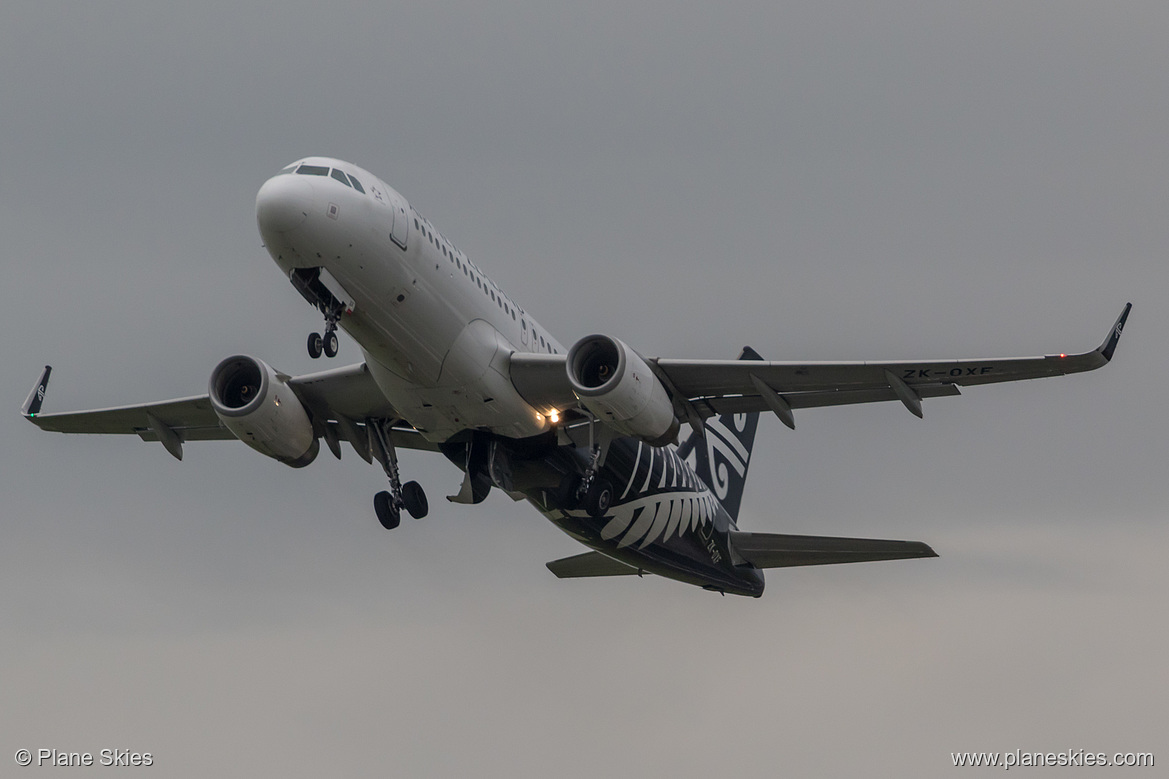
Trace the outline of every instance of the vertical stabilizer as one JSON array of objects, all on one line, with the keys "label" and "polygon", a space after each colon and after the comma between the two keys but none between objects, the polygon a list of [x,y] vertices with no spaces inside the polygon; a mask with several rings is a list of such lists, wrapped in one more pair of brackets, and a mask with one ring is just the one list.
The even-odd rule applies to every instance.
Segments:
[{"label": "vertical stabilizer", "polygon": [[[678,450],[679,456],[691,463],[696,473],[712,491],[732,518],[737,520],[759,417],[759,413],[727,414],[705,420],[705,442],[698,431],[694,431]],[[739,360],[763,360],[761,356],[749,347],[744,347]]]}]

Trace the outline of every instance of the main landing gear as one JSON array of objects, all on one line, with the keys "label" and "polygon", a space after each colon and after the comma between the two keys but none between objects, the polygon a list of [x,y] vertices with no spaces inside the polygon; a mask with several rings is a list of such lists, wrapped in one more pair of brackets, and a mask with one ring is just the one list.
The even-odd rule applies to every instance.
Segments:
[{"label": "main landing gear", "polygon": [[609,442],[608,436],[600,443],[596,442],[595,429],[597,423],[594,417],[589,422],[590,446],[589,462],[582,476],[577,476],[572,473],[566,475],[559,485],[557,497],[562,508],[572,508],[579,505],[584,507],[587,513],[594,518],[601,518],[607,513],[614,499],[614,489],[610,482],[599,475],[604,454]]},{"label": "main landing gear", "polygon": [[579,506],[584,508],[589,515],[595,518],[601,518],[607,513],[612,504],[614,495],[613,487],[609,481],[586,472],[583,477],[572,474],[566,475],[560,484],[557,493],[557,500],[562,508],[568,510]]},{"label": "main landing gear", "polygon": [[395,448],[392,439],[393,420],[370,420],[368,426],[380,451],[379,460],[382,464],[390,483],[390,490],[377,493],[374,500],[375,513],[381,525],[387,529],[393,529],[399,526],[401,519],[401,509],[404,508],[414,519],[422,519],[428,512],[428,503],[424,490],[418,482],[412,481],[402,484],[400,480]]}]

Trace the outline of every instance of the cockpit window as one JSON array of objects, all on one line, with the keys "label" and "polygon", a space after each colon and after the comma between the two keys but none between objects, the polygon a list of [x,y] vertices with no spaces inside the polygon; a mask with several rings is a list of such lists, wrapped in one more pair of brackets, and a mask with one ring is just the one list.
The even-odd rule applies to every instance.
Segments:
[{"label": "cockpit window", "polygon": [[296,163],[292,165],[288,166],[279,171],[280,172],[276,175],[292,174],[297,167]]},{"label": "cockpit window", "polygon": [[364,194],[365,190],[357,179],[354,176],[350,175],[348,177],[353,187],[358,191]]},{"label": "cockpit window", "polygon": [[346,174],[342,171],[338,169],[332,169],[331,177],[336,180],[348,187],[351,186],[349,182]]},{"label": "cockpit window", "polygon": [[297,169],[296,173],[302,175],[328,176],[330,172],[330,168],[326,167],[307,165],[302,165]]}]

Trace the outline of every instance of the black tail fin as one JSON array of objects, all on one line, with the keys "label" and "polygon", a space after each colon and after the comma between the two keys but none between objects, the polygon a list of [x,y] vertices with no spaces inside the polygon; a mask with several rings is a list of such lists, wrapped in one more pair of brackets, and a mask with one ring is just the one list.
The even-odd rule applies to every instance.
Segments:
[{"label": "black tail fin", "polygon": [[[691,463],[696,473],[713,492],[733,519],[737,520],[759,417],[759,413],[727,414],[705,421],[705,445],[699,431],[694,431],[678,450],[678,455]],[[749,347],[744,347],[739,360],[763,360],[761,356]]]}]

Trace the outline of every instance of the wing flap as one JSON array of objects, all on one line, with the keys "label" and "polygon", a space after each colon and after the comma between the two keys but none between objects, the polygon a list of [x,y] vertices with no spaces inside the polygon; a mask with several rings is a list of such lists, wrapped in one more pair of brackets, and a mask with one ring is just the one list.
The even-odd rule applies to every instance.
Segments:
[{"label": "wing flap", "polygon": [[937,557],[932,548],[922,542],[741,532],[731,531],[731,545],[743,559],[758,568],[769,568]]},{"label": "wing flap", "polygon": [[576,578],[629,575],[639,575],[639,570],[600,553],[595,551],[585,553],[553,561],[546,564],[547,568],[559,578]]},{"label": "wing flap", "polygon": [[[792,409],[823,407],[898,400],[898,396],[892,387],[867,389],[833,390],[810,392],[787,393],[782,396]],[[695,408],[702,417],[718,415],[763,412],[770,410],[766,401],[761,395],[735,396],[706,398],[693,401]],[[915,390],[921,398],[928,398],[961,395],[960,388],[950,384],[916,385]]]}]

